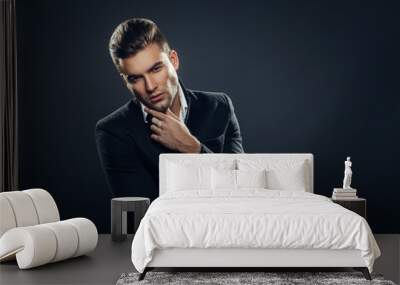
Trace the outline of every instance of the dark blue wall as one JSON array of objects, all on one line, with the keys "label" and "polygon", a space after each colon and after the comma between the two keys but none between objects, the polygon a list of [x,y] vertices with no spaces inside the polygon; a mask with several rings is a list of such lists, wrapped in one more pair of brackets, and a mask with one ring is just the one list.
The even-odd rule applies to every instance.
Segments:
[{"label": "dark blue wall", "polygon": [[309,152],[315,154],[315,193],[330,195],[333,187],[341,184],[343,177],[343,161],[348,154],[353,158],[353,186],[359,189],[359,195],[368,199],[368,220],[375,233],[400,233],[400,191],[397,179],[400,161],[399,144],[400,103],[399,94],[399,4],[395,1],[264,1],[187,1],[115,1],[95,0],[17,1],[18,34],[20,172],[20,188],[43,187],[50,191],[58,203],[62,218],[84,216],[93,220],[101,232],[109,232],[109,192],[99,163],[94,140],[94,126],[97,120],[126,102],[131,96],[123,85],[109,57],[107,46],[110,35],[117,24],[130,17],[145,17],[153,19],[167,36],[171,44],[179,53],[181,61],[180,76],[188,88],[212,91],[223,91],[231,95],[242,130],[246,152],[280,153]]}]

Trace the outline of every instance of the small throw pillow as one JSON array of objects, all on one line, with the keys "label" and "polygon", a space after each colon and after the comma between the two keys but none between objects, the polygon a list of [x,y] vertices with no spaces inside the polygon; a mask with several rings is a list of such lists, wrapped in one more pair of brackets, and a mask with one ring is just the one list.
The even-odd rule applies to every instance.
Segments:
[{"label": "small throw pillow", "polygon": [[226,190],[236,190],[236,170],[226,169],[220,169],[212,168],[211,173],[212,189],[215,190],[223,189]]},{"label": "small throw pillow", "polygon": [[267,188],[267,172],[264,168],[263,170],[236,170],[237,180],[237,187],[240,188]]}]

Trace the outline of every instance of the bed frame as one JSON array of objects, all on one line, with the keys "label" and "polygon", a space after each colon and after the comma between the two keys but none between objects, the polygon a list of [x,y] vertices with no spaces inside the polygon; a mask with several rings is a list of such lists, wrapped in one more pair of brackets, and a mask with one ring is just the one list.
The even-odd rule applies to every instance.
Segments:
[{"label": "bed frame", "polygon": [[171,248],[173,249],[156,250],[152,260],[148,265],[143,273],[140,274],[139,280],[142,280],[147,272],[156,268],[235,268],[239,271],[246,271],[246,268],[306,268],[326,268],[349,267],[362,272],[364,276],[367,280],[371,280],[371,277],[359,250],[331,250],[309,249],[239,249],[235,248],[227,249],[191,249]]},{"label": "bed frame", "polygon": [[[195,248],[170,248],[168,249],[157,249],[154,253],[153,259],[139,276],[139,280],[143,280],[147,272],[156,268],[228,268],[237,269],[237,271],[244,271],[251,268],[259,268],[261,269],[270,268],[338,268],[349,267],[362,272],[367,281],[372,279],[359,250],[340,250],[318,249],[282,249],[220,248],[201,249]],[[313,154],[203,154],[199,155],[193,154],[161,154],[159,163],[160,177],[160,195],[166,191],[165,187],[167,178],[167,165],[168,161],[180,160],[185,159],[202,161],[225,160],[256,157],[266,159],[297,159],[306,161],[308,171],[308,184],[305,191],[313,193]]]}]

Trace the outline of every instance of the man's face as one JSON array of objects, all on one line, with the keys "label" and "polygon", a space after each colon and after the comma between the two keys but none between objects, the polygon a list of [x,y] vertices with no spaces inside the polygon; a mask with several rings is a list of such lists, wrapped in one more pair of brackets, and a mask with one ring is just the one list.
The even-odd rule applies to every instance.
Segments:
[{"label": "man's face", "polygon": [[157,44],[151,44],[133,56],[124,59],[120,59],[120,66],[121,74],[124,78],[128,89],[132,92],[137,99],[147,107],[162,112],[166,112],[168,108],[172,105],[177,93],[179,84],[178,77],[176,72],[179,66],[179,61],[177,53],[173,50],[168,53],[164,52]]}]

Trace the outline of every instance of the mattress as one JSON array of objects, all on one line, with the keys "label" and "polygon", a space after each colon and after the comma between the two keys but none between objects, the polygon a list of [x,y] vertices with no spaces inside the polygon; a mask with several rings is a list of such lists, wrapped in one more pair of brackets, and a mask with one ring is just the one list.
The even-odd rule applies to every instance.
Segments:
[{"label": "mattress", "polygon": [[306,249],[359,250],[366,265],[371,273],[375,258],[380,257],[380,251],[372,234],[370,227],[364,218],[334,203],[326,197],[311,193],[296,191],[253,189],[243,189],[239,191],[222,191],[219,195],[215,193],[211,195],[199,195],[199,191],[183,191],[167,193],[154,200],[141,222],[132,242],[132,261],[136,269],[141,273],[152,259],[156,249],[181,248],[204,249],[213,248],[282,249]]}]

